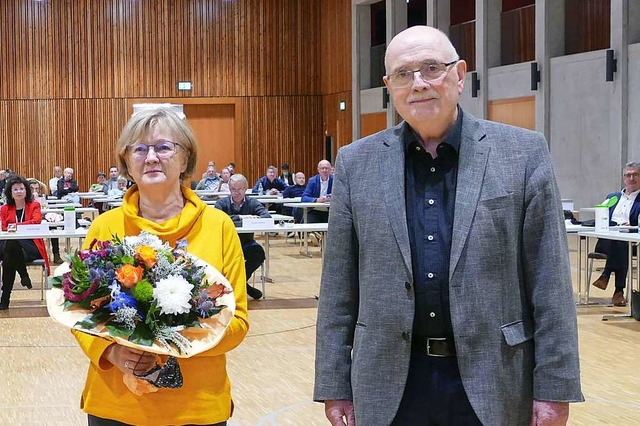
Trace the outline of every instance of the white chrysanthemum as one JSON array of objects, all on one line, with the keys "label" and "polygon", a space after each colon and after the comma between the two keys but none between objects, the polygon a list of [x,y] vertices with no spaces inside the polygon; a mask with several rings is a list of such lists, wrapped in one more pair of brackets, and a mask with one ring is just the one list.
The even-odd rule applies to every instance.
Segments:
[{"label": "white chrysanthemum", "polygon": [[180,276],[172,275],[158,281],[153,291],[153,295],[162,314],[180,314],[187,313],[191,308],[190,302],[191,298],[191,292],[194,286]]}]

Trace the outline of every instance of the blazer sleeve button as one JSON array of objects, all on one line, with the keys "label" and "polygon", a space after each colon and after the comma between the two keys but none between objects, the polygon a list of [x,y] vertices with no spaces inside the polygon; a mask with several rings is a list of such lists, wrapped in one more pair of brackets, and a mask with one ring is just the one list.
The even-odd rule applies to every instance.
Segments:
[{"label": "blazer sleeve button", "polygon": [[403,340],[408,341],[410,341],[410,333],[405,331],[405,332],[402,333],[402,336]]},{"label": "blazer sleeve button", "polygon": [[406,290],[411,290],[411,283],[407,281],[407,282],[404,283]]}]

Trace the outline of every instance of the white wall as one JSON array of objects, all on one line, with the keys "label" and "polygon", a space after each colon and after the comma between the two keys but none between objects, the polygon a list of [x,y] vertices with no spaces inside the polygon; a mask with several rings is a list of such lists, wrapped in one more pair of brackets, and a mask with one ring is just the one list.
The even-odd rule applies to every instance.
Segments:
[{"label": "white wall", "polygon": [[628,70],[629,68],[628,81],[628,88],[629,92],[628,103],[628,159],[624,162],[636,161],[640,161],[640,95],[640,74],[636,71],[640,69],[640,44],[629,45]]},{"label": "white wall", "polygon": [[366,114],[382,112],[386,112],[387,108],[383,108],[383,88],[381,87],[374,88],[361,90],[360,95],[360,102],[361,114]]},{"label": "white wall", "polygon": [[530,91],[530,62],[529,62],[491,68],[488,70],[489,76],[488,97],[488,101],[535,96],[535,91]]},{"label": "white wall", "polygon": [[590,207],[601,201],[607,193],[621,189],[621,179],[620,160],[621,150],[620,143],[609,141],[611,119],[610,114],[613,84],[605,81],[605,51],[596,51],[587,53],[551,58],[550,141],[551,153],[562,198],[573,198],[576,208]]}]

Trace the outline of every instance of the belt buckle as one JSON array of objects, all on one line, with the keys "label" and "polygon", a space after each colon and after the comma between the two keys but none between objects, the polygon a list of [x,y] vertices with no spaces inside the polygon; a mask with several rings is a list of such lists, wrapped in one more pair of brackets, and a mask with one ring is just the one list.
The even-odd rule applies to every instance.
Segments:
[{"label": "belt buckle", "polygon": [[431,341],[445,341],[448,339],[446,338],[427,338],[426,347],[426,352],[428,356],[439,357],[446,357],[446,355],[432,353],[431,350]]}]

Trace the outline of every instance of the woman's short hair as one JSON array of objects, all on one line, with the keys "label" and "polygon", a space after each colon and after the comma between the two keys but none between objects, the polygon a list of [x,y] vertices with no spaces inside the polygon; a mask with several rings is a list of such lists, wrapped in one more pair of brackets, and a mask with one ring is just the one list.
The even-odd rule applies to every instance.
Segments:
[{"label": "woman's short hair", "polygon": [[197,144],[191,128],[188,123],[168,108],[159,108],[155,109],[145,110],[139,112],[132,116],[123,128],[116,146],[116,155],[120,172],[130,179],[132,178],[129,173],[126,161],[127,147],[139,141],[149,134],[154,126],[158,125],[162,126],[172,134],[175,143],[179,145],[185,152],[187,163],[185,171],[181,173],[180,178],[185,179],[191,176],[194,172],[197,160]]},{"label": "woman's short hair", "polygon": [[7,205],[15,205],[15,200],[12,194],[12,187],[16,184],[22,183],[24,185],[26,193],[25,201],[28,202],[33,201],[33,197],[31,188],[29,183],[26,179],[18,175],[14,175],[8,178],[4,191]]},{"label": "woman's short hair", "polygon": [[48,189],[48,185],[45,184],[39,180],[35,178],[28,178],[26,179],[30,186],[36,184],[34,185],[38,185],[39,189],[38,191],[40,196],[46,196]]}]

